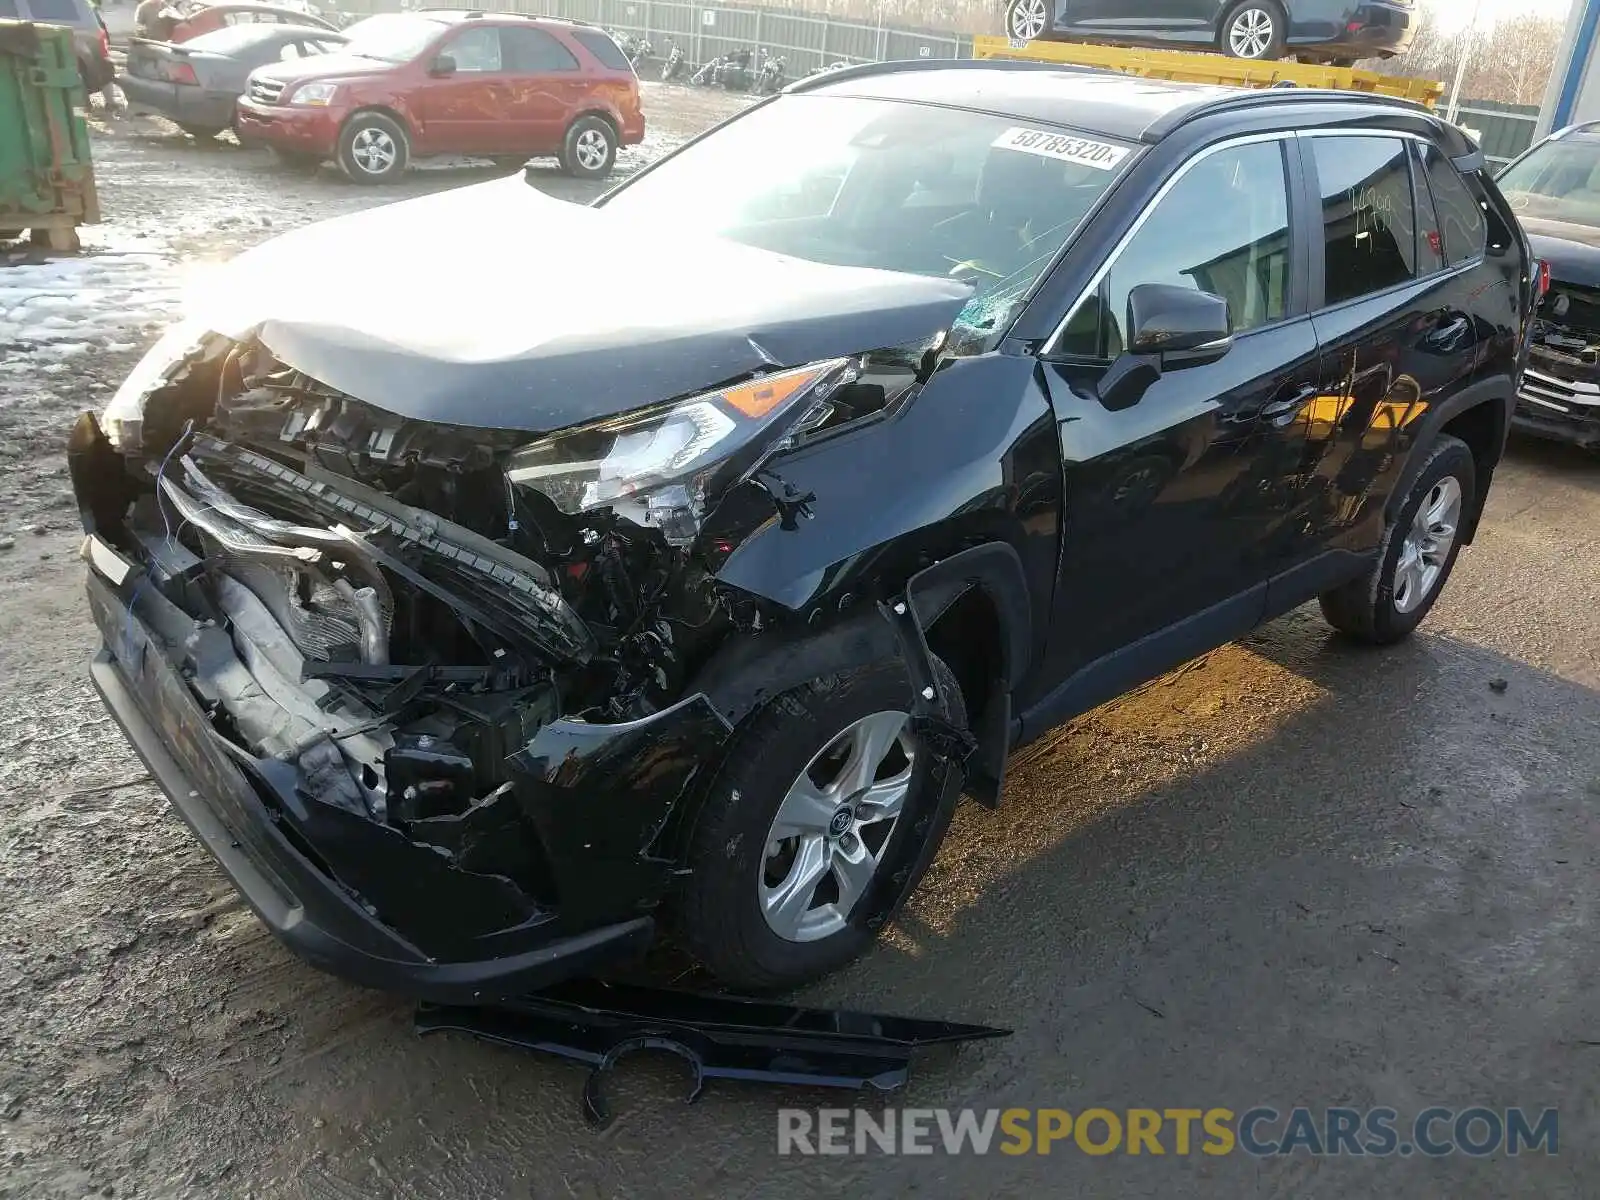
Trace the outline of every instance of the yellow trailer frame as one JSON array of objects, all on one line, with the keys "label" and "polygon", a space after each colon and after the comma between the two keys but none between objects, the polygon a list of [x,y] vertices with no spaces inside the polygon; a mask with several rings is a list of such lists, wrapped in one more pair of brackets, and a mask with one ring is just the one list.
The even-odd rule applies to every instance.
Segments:
[{"label": "yellow trailer frame", "polygon": [[1023,42],[999,36],[975,36],[973,56],[979,59],[1010,59],[1102,68],[1143,77],[1244,88],[1263,88],[1290,83],[1301,87],[1363,92],[1403,99],[1434,109],[1445,90],[1441,82],[1324,65],[1236,59],[1219,54],[1140,49],[1085,43],[1038,40]]}]

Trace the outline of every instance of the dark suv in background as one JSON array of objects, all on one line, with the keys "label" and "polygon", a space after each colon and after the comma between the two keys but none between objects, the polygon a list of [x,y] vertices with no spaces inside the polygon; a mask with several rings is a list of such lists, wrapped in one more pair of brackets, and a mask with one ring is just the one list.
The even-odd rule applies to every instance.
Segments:
[{"label": "dark suv in background", "polygon": [[[1017,63],[919,63],[852,67],[794,85],[653,164],[588,208],[547,198],[520,175],[310,225],[250,251],[70,440],[71,475],[86,523],[90,604],[105,643],[92,676],[150,770],[266,922],[310,960],[362,981],[448,999],[508,996],[639,951],[664,923],[727,983],[767,989],[811,980],[862,951],[918,883],[962,795],[1002,803],[1007,753],[1118,694],[1312,599],[1350,639],[1394,644],[1423,621],[1475,530],[1505,442],[1535,281],[1525,240],[1468,137],[1423,109],[1352,93],[1214,89]],[[469,228],[490,251],[394,255]],[[697,267],[692,276],[634,269],[664,243]]]},{"label": "dark suv in background", "polygon": [[1536,314],[1515,422],[1525,432],[1600,450],[1600,122],[1561,129],[1533,147],[1501,174],[1499,183],[1546,269],[1548,288]]},{"label": "dark suv in background", "polygon": [[87,0],[0,0],[0,19],[68,26],[74,31],[74,47],[80,74],[87,92],[99,91],[112,81],[115,71],[110,55],[109,37],[92,4]]},{"label": "dark suv in background", "polygon": [[1214,49],[1237,58],[1271,60],[1292,54],[1304,61],[1322,61],[1345,67],[1364,57],[1393,57],[1408,49],[1415,35],[1419,16],[1415,0],[1008,0],[1005,19],[1007,35],[1020,40],[1047,38],[1157,47]]}]

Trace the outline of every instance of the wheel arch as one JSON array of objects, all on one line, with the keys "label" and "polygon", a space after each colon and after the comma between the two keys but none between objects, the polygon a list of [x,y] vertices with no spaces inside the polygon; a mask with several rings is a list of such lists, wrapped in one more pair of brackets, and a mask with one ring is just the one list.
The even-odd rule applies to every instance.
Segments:
[{"label": "wheel arch", "polygon": [[361,105],[350,113],[339,126],[339,137],[341,142],[345,132],[353,122],[364,115],[375,114],[385,116],[399,125],[408,142],[407,150],[409,155],[415,155],[418,141],[418,133],[415,125],[409,116],[396,107],[386,103],[371,103]]},{"label": "wheel arch", "polygon": [[621,125],[617,116],[610,111],[602,107],[591,106],[582,109],[574,114],[563,129],[563,141],[573,126],[586,117],[597,117],[605,121],[611,129],[619,150],[621,146]]},{"label": "wheel arch", "polygon": [[1505,447],[1515,395],[1514,384],[1509,376],[1496,375],[1465,387],[1446,400],[1433,407],[1424,415],[1407,455],[1405,464],[1385,505],[1385,520],[1393,521],[1403,505],[1411,485],[1441,433],[1454,436],[1465,442],[1473,454],[1476,480],[1475,495],[1460,535],[1464,545],[1473,543],[1492,479]]}]

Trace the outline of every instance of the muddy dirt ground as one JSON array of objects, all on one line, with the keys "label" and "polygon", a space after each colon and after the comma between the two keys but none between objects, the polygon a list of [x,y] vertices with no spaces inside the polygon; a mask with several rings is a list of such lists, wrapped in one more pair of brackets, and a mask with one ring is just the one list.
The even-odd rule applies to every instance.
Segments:
[{"label": "muddy dirt ground", "polygon": [[[722,1085],[686,1109],[676,1066],[634,1059],[612,1080],[616,1123],[598,1135],[581,1123],[574,1069],[457,1038],[416,1039],[407,1004],[320,976],[271,941],[148,781],[94,697],[84,671],[92,650],[61,443],[73,414],[103,404],[189,280],[211,263],[288,226],[491,174],[430,171],[383,193],[278,173],[265,156],[222,144],[199,149],[156,120],[99,121],[95,140],[106,220],[71,267],[0,255],[0,942],[0,1197],[499,1197],[921,1195],[1593,1196],[1599,1193],[1600,947],[1600,460],[1547,445],[1515,443],[1479,538],[1421,636],[1385,655],[1352,651],[1305,610],[1079,721],[1018,758],[1002,811],[962,810],[933,872],[884,947],[807,999],[1010,1026],[1014,1038],[924,1059],[900,1101],[911,1106],[1198,1107],[1389,1105],[1408,1115],[1430,1105],[1560,1107],[1560,1155],[1512,1159],[1090,1158],[1067,1148],[1049,1157],[779,1159],[776,1108],[848,1103],[835,1095]],[[652,88],[652,140],[629,166],[722,114],[724,98]],[[494,252],[485,231],[439,230],[437,241],[395,254]],[[538,185],[586,198],[552,171]]]}]

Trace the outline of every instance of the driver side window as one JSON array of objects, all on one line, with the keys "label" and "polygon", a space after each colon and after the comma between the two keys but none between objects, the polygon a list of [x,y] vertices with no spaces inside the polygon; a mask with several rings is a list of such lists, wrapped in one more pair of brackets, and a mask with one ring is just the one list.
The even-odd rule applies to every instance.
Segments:
[{"label": "driver side window", "polygon": [[1178,180],[1119,254],[1101,286],[1081,303],[1065,326],[1060,353],[1110,362],[1123,353],[1129,293],[1142,284],[1164,284],[1209,292],[1227,300],[1235,334],[1281,321],[1287,314],[1289,255],[1289,206],[1282,141],[1238,145],[1201,158]]},{"label": "driver side window", "polygon": [[466,30],[448,41],[441,49],[441,54],[454,59],[457,73],[474,73],[497,72],[502,70],[500,38],[497,30],[490,27],[481,27]]}]

